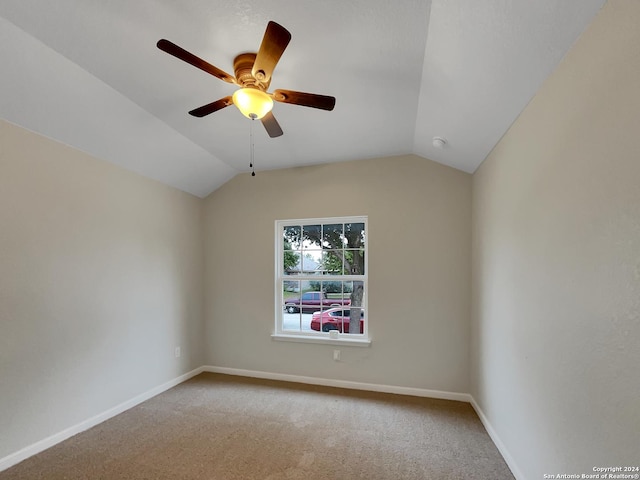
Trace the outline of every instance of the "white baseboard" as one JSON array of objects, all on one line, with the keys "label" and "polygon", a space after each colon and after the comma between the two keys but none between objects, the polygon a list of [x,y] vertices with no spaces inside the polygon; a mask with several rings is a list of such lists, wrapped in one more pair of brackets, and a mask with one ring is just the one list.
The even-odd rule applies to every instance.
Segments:
[{"label": "white baseboard", "polygon": [[526,480],[526,477],[524,476],[511,455],[484,413],[471,394],[470,396],[471,401],[470,403],[478,415],[483,425],[494,443],[505,460],[516,480]]},{"label": "white baseboard", "polygon": [[204,366],[202,371],[207,372],[258,378],[291,382],[325,386],[370,391],[433,398],[459,401],[470,403],[471,399],[470,394],[417,388],[367,383],[303,376],[240,369],[224,367],[210,366]]},{"label": "white baseboard", "polygon": [[203,372],[203,367],[199,367],[176,378],[139,395],[108,410],[37,442],[7,456],[0,459],[0,472],[7,469],[16,464],[61,442],[75,435],[107,420],[163,392]]}]

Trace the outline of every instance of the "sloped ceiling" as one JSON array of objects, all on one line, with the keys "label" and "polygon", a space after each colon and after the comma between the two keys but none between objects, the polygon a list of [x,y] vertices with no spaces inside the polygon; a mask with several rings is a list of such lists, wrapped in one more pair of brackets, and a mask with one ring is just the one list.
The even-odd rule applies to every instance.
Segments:
[{"label": "sloped ceiling", "polygon": [[[605,0],[409,0],[295,1],[273,0],[135,0],[3,0],[0,4],[0,114],[2,118],[202,198],[240,172],[248,172],[250,131],[253,127],[256,170],[273,169],[412,153],[469,172],[474,172],[603,5]],[[285,135],[270,139],[258,121],[253,124],[232,106],[201,119],[188,115],[187,111],[233,93],[235,88],[155,48],[157,40],[166,38],[231,74],[234,57],[239,53],[258,50],[268,20],[277,21],[291,32],[293,38],[276,68],[269,91],[281,88],[336,96],[337,102],[333,112],[277,103],[273,111]],[[435,136],[447,139],[443,149],[432,146]]]}]

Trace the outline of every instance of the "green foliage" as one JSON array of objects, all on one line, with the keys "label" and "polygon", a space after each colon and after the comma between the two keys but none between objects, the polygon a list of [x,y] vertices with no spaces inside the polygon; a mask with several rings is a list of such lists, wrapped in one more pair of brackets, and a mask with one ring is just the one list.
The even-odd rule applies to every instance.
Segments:
[{"label": "green foliage", "polygon": [[335,274],[343,274],[343,267],[342,258],[333,251],[329,251],[324,255],[322,263],[322,267],[324,271],[329,272]]},{"label": "green foliage", "polygon": [[297,265],[299,259],[299,255],[292,250],[291,245],[285,238],[284,243],[284,268],[286,272],[292,269]]},{"label": "green foliage", "polygon": [[310,291],[322,291],[326,293],[343,293],[343,287],[344,289],[344,293],[351,293],[352,289],[351,283],[347,282],[335,281],[309,281]]}]

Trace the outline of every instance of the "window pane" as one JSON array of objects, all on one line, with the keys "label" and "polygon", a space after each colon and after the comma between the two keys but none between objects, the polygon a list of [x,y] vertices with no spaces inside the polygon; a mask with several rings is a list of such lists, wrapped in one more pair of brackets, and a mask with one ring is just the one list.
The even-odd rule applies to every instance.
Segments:
[{"label": "window pane", "polygon": [[342,256],[343,252],[341,251],[324,251],[322,259],[322,270],[325,275],[343,275],[344,273]]},{"label": "window pane", "polygon": [[364,223],[348,223],[344,225],[345,244],[345,248],[358,248],[365,245],[365,227]]},{"label": "window pane", "polygon": [[322,244],[323,248],[328,249],[339,249],[343,248],[343,224],[327,224],[323,225]]},{"label": "window pane", "polygon": [[344,287],[345,282],[339,281],[324,281],[322,284],[323,291],[325,295],[325,303],[328,308],[341,308],[345,305],[348,305],[350,301],[350,293]]},{"label": "window pane", "polygon": [[[297,250],[301,250],[302,243],[301,240],[301,226],[287,226],[283,228],[283,236],[285,244],[285,249]],[[287,243],[290,245],[287,247]]]},{"label": "window pane", "polygon": [[283,322],[282,326],[283,330],[288,331],[293,331],[298,332],[302,331],[302,314],[298,312],[290,313],[286,310],[283,314]]},{"label": "window pane", "polygon": [[287,297],[292,297],[300,291],[300,282],[296,280],[285,280],[283,283],[283,298],[286,300]]},{"label": "window pane", "polygon": [[301,256],[299,252],[286,249],[286,243],[285,245],[285,249],[283,252],[283,271],[284,275],[296,275],[301,273],[301,264],[300,260]]},{"label": "window pane", "polygon": [[343,282],[339,281],[323,281],[322,284],[324,292],[326,293],[328,297],[333,297],[340,298],[343,294]]},{"label": "window pane", "polygon": [[294,331],[301,331],[301,319],[296,302],[300,295],[300,282],[298,281],[285,280],[283,283],[283,325],[282,323],[283,330]]},{"label": "window pane", "polygon": [[321,241],[322,225],[304,225],[302,233],[304,249],[312,249],[321,250]]},{"label": "window pane", "polygon": [[365,275],[364,250],[360,250],[345,250],[345,274],[350,275]]},{"label": "window pane", "polygon": [[[350,311],[348,312],[345,311],[345,316],[343,317],[344,323],[344,333],[359,334],[364,333],[364,325],[365,319],[364,310],[360,307],[351,307]],[[351,313],[354,313],[354,318],[359,320],[353,323],[353,327],[351,327]]]},{"label": "window pane", "polygon": [[[350,292],[349,299],[350,299],[349,312],[345,312],[344,319],[344,328],[343,333],[350,333],[359,334],[364,332],[364,311],[362,307],[364,304],[364,282],[360,281],[354,281],[352,282],[345,282],[344,288]],[[360,320],[354,323],[354,332],[350,331],[351,312],[355,313],[355,318]]]},{"label": "window pane", "polygon": [[301,261],[299,262],[301,269],[301,273],[304,275],[322,275],[322,270],[321,253],[318,251],[313,251],[311,252],[305,252],[304,256],[301,257]]},{"label": "window pane", "polygon": [[301,226],[287,226],[283,228],[283,257],[282,270],[285,275],[295,275],[301,273],[301,266],[300,262],[301,254]]},{"label": "window pane", "polygon": [[313,286],[313,282],[285,280],[283,283],[283,299],[282,330],[290,332],[303,332],[310,331],[311,312],[308,311],[313,308],[309,299],[315,295],[310,291]]},{"label": "window pane", "polygon": [[360,281],[355,281],[351,282],[344,282],[347,283],[351,283],[351,294],[350,298],[352,307],[356,306],[359,307],[364,305],[364,282]]},{"label": "window pane", "polygon": [[322,292],[318,290],[316,291],[311,291],[303,293],[302,298],[301,309],[303,313],[312,313],[320,308],[322,304]]}]

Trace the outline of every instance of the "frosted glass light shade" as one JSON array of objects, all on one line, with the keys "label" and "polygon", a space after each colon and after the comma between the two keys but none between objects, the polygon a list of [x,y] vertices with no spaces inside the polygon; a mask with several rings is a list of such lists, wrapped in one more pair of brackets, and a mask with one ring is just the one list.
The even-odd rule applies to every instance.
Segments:
[{"label": "frosted glass light shade", "polygon": [[261,119],[273,109],[273,101],[269,95],[262,91],[255,88],[241,88],[234,92],[233,97],[232,95],[233,102],[241,112],[244,115],[249,118],[256,119]]}]

